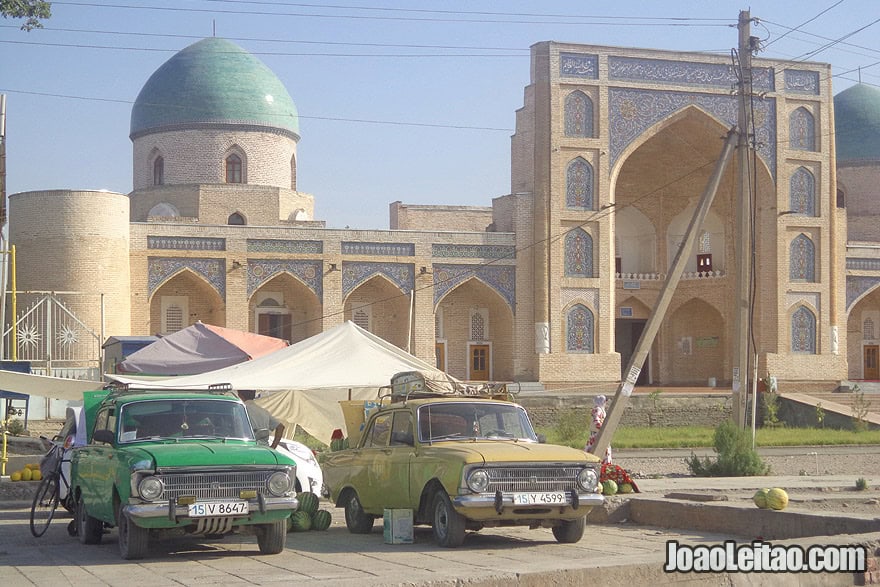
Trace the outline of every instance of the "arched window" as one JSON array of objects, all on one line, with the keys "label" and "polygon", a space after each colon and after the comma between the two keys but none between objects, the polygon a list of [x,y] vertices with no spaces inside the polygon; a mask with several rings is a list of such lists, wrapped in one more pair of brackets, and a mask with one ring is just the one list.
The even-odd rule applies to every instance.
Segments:
[{"label": "arched window", "polygon": [[155,158],[153,165],[153,185],[164,185],[164,159],[161,155]]},{"label": "arched window", "polygon": [[566,96],[564,107],[564,132],[566,137],[588,138],[593,137],[593,105],[592,100],[583,92],[578,90],[572,92]]},{"label": "arched window", "polygon": [[242,160],[240,156],[236,154],[231,154],[226,159],[226,183],[243,183],[242,168]]},{"label": "arched window", "polygon": [[242,214],[237,212],[230,215],[228,219],[228,225],[246,225],[246,220]]},{"label": "arched window", "polygon": [[290,164],[291,170],[291,190],[296,191],[297,187],[297,168],[296,155],[294,154],[291,158]]},{"label": "arched window", "polygon": [[174,218],[180,216],[178,209],[172,204],[165,202],[161,202],[152,207],[148,213],[148,217],[153,217]]},{"label": "arched window", "polygon": [[565,238],[564,265],[564,272],[566,276],[579,277],[593,277],[593,242],[591,237],[587,232],[580,228],[576,228],[568,233]]},{"label": "arched window", "polygon": [[815,136],[815,122],[812,114],[805,107],[799,107],[790,114],[790,126],[789,130],[790,138],[790,148],[794,150],[816,151]]},{"label": "arched window", "polygon": [[593,210],[593,169],[590,163],[579,156],[569,164],[566,174],[566,208],[579,208],[589,210]]},{"label": "arched window", "polygon": [[566,317],[566,348],[567,352],[578,353],[594,353],[594,322],[593,313],[585,306],[581,304],[576,304],[569,311]]},{"label": "arched window", "polygon": [[816,216],[815,203],[815,179],[812,173],[804,167],[799,167],[793,174],[790,181],[790,200],[789,207],[792,212],[809,216]]},{"label": "arched window", "polygon": [[794,238],[790,246],[790,281],[815,282],[815,251],[813,242],[805,234],[801,234]]},{"label": "arched window", "polygon": [[816,354],[816,320],[815,315],[807,308],[802,306],[796,310],[792,316],[791,329],[791,349],[793,353]]}]

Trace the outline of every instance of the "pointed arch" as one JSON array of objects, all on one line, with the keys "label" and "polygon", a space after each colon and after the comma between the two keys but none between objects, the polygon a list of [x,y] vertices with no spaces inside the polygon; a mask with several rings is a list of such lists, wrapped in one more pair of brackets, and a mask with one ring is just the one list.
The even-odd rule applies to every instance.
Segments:
[{"label": "pointed arch", "polygon": [[790,182],[790,187],[789,210],[795,213],[810,216],[816,216],[815,193],[815,179],[813,175],[809,170],[802,166],[797,169],[792,175]]},{"label": "pointed arch", "polygon": [[247,225],[247,221],[245,216],[239,212],[234,212],[228,217],[227,224],[230,225]]},{"label": "pointed arch", "polygon": [[591,138],[594,136],[593,125],[593,103],[589,96],[582,91],[576,90],[568,94],[565,99],[564,106],[564,133],[566,137],[585,138]]},{"label": "pointed arch", "polygon": [[164,158],[160,155],[153,160],[152,171],[153,185],[164,185]]},{"label": "pointed arch", "polygon": [[580,303],[576,303],[567,310],[565,318],[566,329],[565,333],[566,347],[566,353],[583,353],[590,354],[594,353],[594,316],[592,311],[585,305]]},{"label": "pointed arch", "polygon": [[587,160],[582,157],[578,157],[569,163],[566,173],[566,208],[573,208],[590,210],[594,209],[593,167]]},{"label": "pointed arch", "polygon": [[791,113],[789,121],[789,145],[792,150],[815,151],[816,147],[815,119],[808,109],[802,106],[796,109]]},{"label": "pointed arch", "polygon": [[790,273],[789,277],[791,281],[810,282],[815,282],[815,249],[813,241],[806,235],[802,233],[793,239],[790,246]]},{"label": "pointed arch", "polygon": [[160,202],[152,207],[148,213],[148,218],[151,217],[174,218],[180,217],[180,212],[173,204],[166,202]]},{"label": "pointed arch", "polygon": [[792,313],[791,320],[791,352],[803,354],[816,354],[816,316],[810,309],[802,305]]},{"label": "pointed arch", "polygon": [[593,277],[593,241],[591,236],[584,230],[580,228],[575,228],[566,235],[564,243],[564,275],[574,277]]}]

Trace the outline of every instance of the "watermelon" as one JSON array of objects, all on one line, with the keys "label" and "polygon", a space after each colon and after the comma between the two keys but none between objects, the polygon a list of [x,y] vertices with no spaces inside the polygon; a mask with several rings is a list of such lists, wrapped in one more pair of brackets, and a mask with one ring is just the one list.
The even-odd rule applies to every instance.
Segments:
[{"label": "watermelon", "polygon": [[767,509],[767,495],[770,489],[764,488],[759,490],[755,493],[753,497],[753,501],[758,508],[763,509]]},{"label": "watermelon", "polygon": [[311,516],[307,513],[303,511],[297,511],[291,516],[290,520],[291,530],[294,532],[299,532],[308,531],[312,526]]},{"label": "watermelon", "polygon": [[297,511],[301,511],[307,513],[311,517],[318,509],[319,503],[319,499],[317,495],[311,492],[302,492],[297,495],[299,502],[299,507]]},{"label": "watermelon", "polygon": [[625,484],[621,484],[618,488],[618,493],[624,494],[628,494],[633,492],[633,488],[631,484],[629,483],[623,483]]},{"label": "watermelon", "polygon": [[786,491],[780,488],[772,488],[767,494],[766,502],[769,508],[775,510],[782,510],[787,506],[789,499]]},{"label": "watermelon", "polygon": [[326,510],[318,510],[312,517],[312,529],[314,530],[323,531],[328,529],[331,524],[331,513]]},{"label": "watermelon", "polygon": [[618,489],[617,483],[614,481],[609,479],[602,483],[602,493],[605,495],[613,495],[617,493]]}]

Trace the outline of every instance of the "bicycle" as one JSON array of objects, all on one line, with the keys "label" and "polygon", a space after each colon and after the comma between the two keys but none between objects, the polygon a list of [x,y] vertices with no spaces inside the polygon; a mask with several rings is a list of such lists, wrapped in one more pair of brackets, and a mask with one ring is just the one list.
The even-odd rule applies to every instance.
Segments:
[{"label": "bicycle", "polygon": [[70,495],[70,485],[62,470],[62,465],[70,460],[64,458],[65,446],[53,442],[52,447],[40,462],[40,470],[43,476],[33,499],[30,516],[30,531],[34,537],[40,537],[45,533],[53,519],[60,500],[61,483],[64,483],[67,490],[67,495]]}]

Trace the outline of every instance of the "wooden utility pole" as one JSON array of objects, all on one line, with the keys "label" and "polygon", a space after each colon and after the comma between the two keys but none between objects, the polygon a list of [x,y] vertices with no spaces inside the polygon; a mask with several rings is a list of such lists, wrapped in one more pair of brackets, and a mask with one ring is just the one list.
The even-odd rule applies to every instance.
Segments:
[{"label": "wooden utility pole", "polygon": [[654,308],[627,366],[625,377],[618,389],[607,413],[605,421],[597,437],[596,443],[592,448],[592,454],[603,455],[622,416],[632,391],[671,301],[681,275],[692,253],[698,233],[715,197],[721,180],[731,158],[740,133],[734,128],[729,131],[713,173],[703,193],[676,255]]},{"label": "wooden utility pole", "polygon": [[738,95],[739,102],[738,125],[740,130],[738,146],[739,181],[737,203],[738,212],[736,230],[734,237],[737,262],[737,278],[736,305],[734,315],[735,325],[733,346],[732,383],[732,405],[737,423],[742,429],[746,424],[746,401],[748,396],[749,378],[752,266],[753,249],[751,235],[751,175],[750,142],[752,129],[749,105],[752,93],[751,64],[752,41],[750,31],[751,20],[749,11],[741,11],[739,17],[738,70],[736,74],[739,80]]}]

